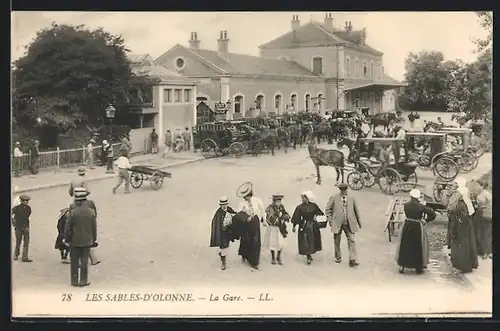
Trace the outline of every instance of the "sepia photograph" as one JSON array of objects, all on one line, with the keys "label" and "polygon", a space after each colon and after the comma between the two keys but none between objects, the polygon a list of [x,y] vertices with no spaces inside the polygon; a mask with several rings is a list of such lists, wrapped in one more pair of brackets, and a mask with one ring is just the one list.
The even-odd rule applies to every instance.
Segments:
[{"label": "sepia photograph", "polygon": [[359,12],[98,12],[12,11],[11,16],[11,149],[11,264],[12,318],[180,318],[283,318],[492,317],[493,252],[492,247],[492,60],[493,12]]}]

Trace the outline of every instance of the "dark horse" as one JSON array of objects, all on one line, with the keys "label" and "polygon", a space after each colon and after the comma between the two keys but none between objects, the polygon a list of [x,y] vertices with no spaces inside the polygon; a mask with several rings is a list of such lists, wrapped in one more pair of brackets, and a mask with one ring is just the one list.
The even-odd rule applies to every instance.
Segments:
[{"label": "dark horse", "polygon": [[391,123],[395,121],[397,116],[396,113],[381,113],[373,115],[370,119],[370,125],[373,126],[373,132],[377,126],[383,126],[385,131],[387,132]]},{"label": "dark horse", "polygon": [[316,169],[317,175],[317,179],[316,184],[320,185],[321,183],[320,166],[332,166],[335,168],[337,175],[336,181],[338,184],[340,175],[342,175],[342,183],[344,183],[344,168],[345,164],[344,155],[341,151],[337,150],[327,150],[318,148],[311,142],[308,146],[309,155]]},{"label": "dark horse", "polygon": [[264,148],[267,148],[271,153],[274,157],[275,148],[277,145],[278,136],[274,131],[267,129],[259,130],[253,131],[250,137],[251,148],[253,156],[257,156]]}]

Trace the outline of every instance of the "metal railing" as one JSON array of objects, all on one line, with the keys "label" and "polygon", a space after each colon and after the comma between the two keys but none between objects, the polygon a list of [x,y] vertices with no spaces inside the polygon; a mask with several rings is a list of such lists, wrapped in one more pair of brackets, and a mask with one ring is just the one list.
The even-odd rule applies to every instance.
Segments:
[{"label": "metal railing", "polygon": [[[54,169],[59,168],[72,167],[85,164],[87,160],[87,148],[83,145],[82,148],[70,149],[60,149],[58,148],[54,151],[44,151],[39,153],[38,161],[36,160],[38,169],[42,170],[47,169]],[[12,157],[12,172],[14,172],[17,165],[21,173],[24,172],[29,171],[33,160],[31,151],[28,153],[23,153],[23,157]],[[101,146],[94,146],[92,151],[94,164],[100,163]],[[121,144],[117,143],[112,145],[114,157],[118,156]]]}]

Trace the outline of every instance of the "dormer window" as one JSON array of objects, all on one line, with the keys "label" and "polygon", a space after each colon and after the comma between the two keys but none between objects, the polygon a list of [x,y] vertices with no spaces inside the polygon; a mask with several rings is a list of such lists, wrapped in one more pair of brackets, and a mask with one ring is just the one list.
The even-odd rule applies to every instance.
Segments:
[{"label": "dormer window", "polygon": [[312,60],[312,70],[313,74],[317,75],[321,75],[323,74],[322,61],[322,57],[314,57]]}]

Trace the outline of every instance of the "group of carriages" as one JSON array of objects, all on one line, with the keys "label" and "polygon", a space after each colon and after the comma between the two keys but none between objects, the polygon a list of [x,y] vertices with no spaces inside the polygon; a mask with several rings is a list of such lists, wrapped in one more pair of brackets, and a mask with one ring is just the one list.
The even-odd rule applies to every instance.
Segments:
[{"label": "group of carriages", "polygon": [[[467,128],[444,128],[431,132],[407,132],[404,139],[381,137],[359,138],[354,141],[347,138],[341,139],[338,143],[338,147],[348,146],[350,151],[348,159],[350,173],[347,178],[347,183],[352,190],[359,190],[364,187],[371,187],[377,183],[383,193],[393,195],[403,183],[418,183],[418,178],[415,170],[419,167],[425,170],[431,170],[435,178],[433,192],[434,198],[437,202],[441,201],[444,191],[450,187],[453,180],[461,173],[468,173],[478,166],[479,159],[484,152],[483,147],[471,145],[472,130]],[[394,150],[398,149],[400,157],[378,174],[380,163],[374,160],[382,147],[392,145]]]},{"label": "group of carriages", "polygon": [[222,157],[220,156],[231,155],[238,157],[248,153],[255,155],[263,153],[274,153],[274,148],[281,146],[284,141],[286,149],[288,142],[282,129],[284,121],[282,117],[267,118],[261,117],[247,119],[218,121],[216,122],[206,122],[198,125],[193,129],[194,144],[194,148],[200,151],[205,158]]}]

